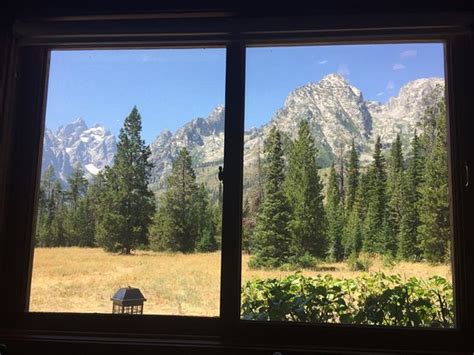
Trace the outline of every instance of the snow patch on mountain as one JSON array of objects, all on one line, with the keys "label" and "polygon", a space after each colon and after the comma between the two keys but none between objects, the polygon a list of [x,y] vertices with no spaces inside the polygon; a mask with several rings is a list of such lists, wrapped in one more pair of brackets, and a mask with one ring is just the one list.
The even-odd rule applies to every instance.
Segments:
[{"label": "snow patch on mountain", "polygon": [[94,176],[108,165],[112,164],[114,155],[116,151],[116,144],[115,137],[102,126],[98,125],[89,128],[81,117],[69,124],[59,127],[56,132],[46,128],[44,139],[44,143],[42,165],[42,172],[52,164],[57,176],[65,183],[68,177],[77,165],[85,169],[85,174],[88,179]]}]

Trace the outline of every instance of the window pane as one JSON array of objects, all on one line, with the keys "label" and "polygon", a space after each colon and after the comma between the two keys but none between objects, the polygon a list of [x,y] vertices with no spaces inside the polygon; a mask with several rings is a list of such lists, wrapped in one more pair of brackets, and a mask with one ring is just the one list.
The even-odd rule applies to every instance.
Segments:
[{"label": "window pane", "polygon": [[314,46],[247,49],[246,125],[244,167],[242,303],[241,313],[242,319],[393,326],[454,327],[454,314],[451,263],[451,244],[446,113],[443,44],[412,44]]},{"label": "window pane", "polygon": [[217,178],[218,167],[223,161],[224,131],[225,49],[53,51],[51,57],[40,192],[31,289],[30,312],[83,312],[219,316],[220,283],[221,185]]}]

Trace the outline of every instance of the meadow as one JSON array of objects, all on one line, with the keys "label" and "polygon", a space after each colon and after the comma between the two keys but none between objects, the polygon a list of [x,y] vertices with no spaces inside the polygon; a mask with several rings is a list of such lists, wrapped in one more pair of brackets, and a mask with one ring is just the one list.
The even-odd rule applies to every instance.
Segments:
[{"label": "meadow", "polygon": [[[137,251],[132,255],[122,255],[107,253],[98,248],[86,248],[70,247],[68,248],[36,248],[34,254],[34,262],[31,286],[30,311],[37,312],[84,312],[111,313],[112,304],[110,299],[118,288],[129,286],[140,288],[147,300],[144,307],[144,314],[219,316],[220,270],[221,252],[184,254],[178,253],[162,253],[147,251]],[[451,269],[449,265],[443,264],[433,265],[425,263],[402,262],[388,266],[378,259],[373,258],[368,272],[383,272],[387,274],[399,274],[406,279],[413,276],[425,279],[436,274],[451,281]],[[314,276],[318,274],[329,274],[339,278],[352,278],[359,276],[362,272],[350,271],[347,263],[321,263],[315,268],[301,270],[304,276]],[[272,270],[252,270],[247,267],[249,255],[243,255],[242,283],[252,279],[281,278],[294,273],[294,271]]]}]

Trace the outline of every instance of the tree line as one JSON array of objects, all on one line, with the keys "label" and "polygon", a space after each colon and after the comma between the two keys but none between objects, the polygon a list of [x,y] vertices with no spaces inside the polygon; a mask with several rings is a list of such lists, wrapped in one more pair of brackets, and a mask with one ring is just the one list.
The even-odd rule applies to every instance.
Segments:
[{"label": "tree line", "polygon": [[279,267],[285,265],[307,266],[313,264],[315,259],[339,261],[358,256],[362,252],[411,261],[448,262],[450,255],[450,242],[446,118],[445,105],[441,102],[427,112],[422,122],[422,135],[414,131],[408,155],[404,158],[401,139],[398,134],[388,151],[384,153],[380,138],[376,138],[372,159],[368,167],[361,167],[359,154],[353,141],[347,157],[342,157],[338,163],[331,166],[325,194],[321,177],[321,172],[316,163],[317,149],[307,121],[300,122],[296,140],[285,143],[285,136],[275,127],[271,128],[264,145],[263,187],[253,198],[253,202],[246,199],[244,204],[243,233],[243,248],[252,254],[250,265],[256,267]]},{"label": "tree line", "polygon": [[158,200],[149,187],[153,165],[149,159],[151,153],[150,149],[141,138],[141,117],[136,107],[134,107],[119,133],[117,148],[113,166],[108,166],[89,183],[84,175],[84,171],[78,166],[67,179],[67,187],[63,188],[55,175],[54,168],[50,166],[46,169],[42,177],[40,186],[36,235],[36,245],[46,247],[73,246],[90,247],[99,246],[108,251],[130,254],[132,250],[140,247],[171,251],[190,252],[208,252],[218,250],[220,238],[220,212],[222,208],[220,203],[211,201],[205,185],[197,183],[189,153],[184,147],[174,162],[171,173],[167,179],[167,190]]},{"label": "tree line", "polygon": [[[250,263],[252,267],[279,267],[285,265],[308,266],[316,259],[344,260],[364,253],[385,255],[402,260],[440,262],[448,261],[450,237],[446,123],[444,103],[431,108],[422,121],[421,134],[413,133],[408,155],[404,157],[400,135],[390,146],[390,150],[384,150],[379,136],[375,141],[372,160],[368,166],[362,166],[356,145],[353,141],[347,156],[342,155],[330,168],[328,179],[323,183],[321,171],[317,164],[318,151],[308,121],[301,121],[295,141],[291,140],[273,126],[264,143],[263,160],[258,153],[258,170],[252,194],[248,193],[244,202],[242,248],[252,255]],[[222,207],[221,185],[217,198],[209,193],[205,185],[197,182],[190,154],[184,147],[179,153],[166,180],[166,191],[157,198],[150,188],[151,162],[150,149],[141,138],[141,117],[135,106],[120,131],[114,163],[88,182],[81,167],[77,167],[68,178],[66,188],[62,187],[51,166],[44,172],[40,185],[36,245],[46,247],[69,246],[99,246],[108,251],[130,253],[132,249],[143,247],[156,250],[188,253],[216,251],[220,244]]]}]

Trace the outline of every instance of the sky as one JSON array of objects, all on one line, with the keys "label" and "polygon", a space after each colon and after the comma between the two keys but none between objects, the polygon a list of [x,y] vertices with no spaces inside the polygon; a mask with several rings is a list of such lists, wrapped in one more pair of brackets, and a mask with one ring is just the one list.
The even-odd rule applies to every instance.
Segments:
[{"label": "sky", "polygon": [[[224,104],[225,92],[225,49],[219,48],[207,49],[112,50],[71,50],[53,51],[51,55],[46,116],[46,126],[54,130],[80,117],[90,126],[99,123],[116,135],[125,119],[135,104],[141,114],[143,122],[143,137],[148,144],[164,129],[174,131],[195,117],[206,117],[216,106]],[[348,45],[248,48],[246,63],[246,95],[245,128],[257,127],[269,120],[276,110],[282,107],[287,96],[293,89],[311,82],[317,82],[327,74],[338,73],[362,91],[365,99],[383,102],[398,94],[400,87],[413,79],[429,77],[444,77],[443,45],[439,43],[412,43],[406,44]]]}]

